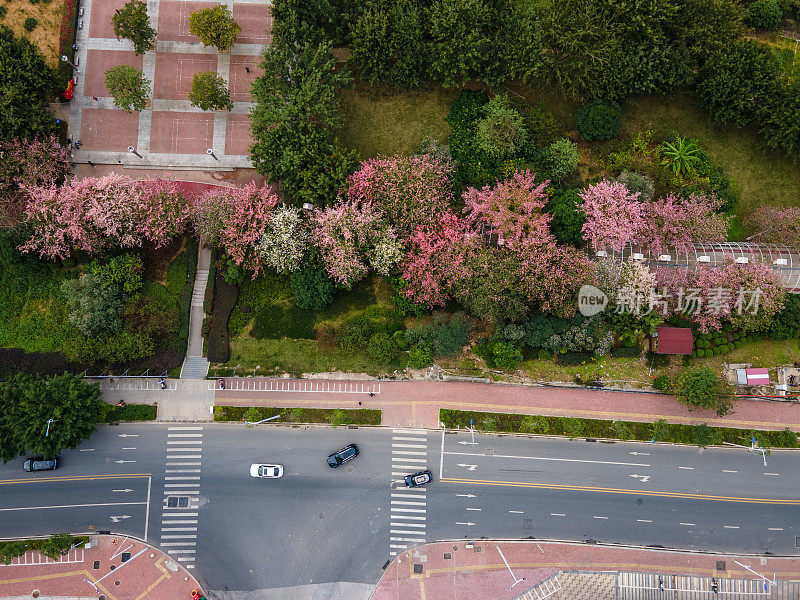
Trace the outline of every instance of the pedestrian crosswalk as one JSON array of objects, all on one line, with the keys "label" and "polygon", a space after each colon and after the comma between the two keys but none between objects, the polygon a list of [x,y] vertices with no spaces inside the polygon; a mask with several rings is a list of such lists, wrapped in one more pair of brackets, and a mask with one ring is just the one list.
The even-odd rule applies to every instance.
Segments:
[{"label": "pedestrian crosswalk", "polygon": [[196,554],[198,515],[202,456],[203,426],[172,426],[168,428],[161,526],[161,537],[160,544],[171,557],[179,562],[187,569],[193,569]]},{"label": "pedestrian crosswalk", "polygon": [[391,473],[393,485],[391,485],[389,555],[394,556],[408,549],[426,543],[426,488],[405,488],[404,481],[405,476],[427,469],[427,431],[416,429],[393,429]]}]

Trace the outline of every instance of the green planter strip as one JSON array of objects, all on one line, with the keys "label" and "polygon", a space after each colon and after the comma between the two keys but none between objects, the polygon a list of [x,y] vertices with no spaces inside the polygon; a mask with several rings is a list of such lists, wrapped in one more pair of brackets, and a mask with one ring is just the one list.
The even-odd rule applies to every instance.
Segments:
[{"label": "green planter strip", "polygon": [[10,564],[14,558],[20,556],[29,551],[38,551],[52,559],[55,560],[61,555],[66,554],[73,546],[86,544],[89,540],[89,536],[81,536],[75,537],[68,534],[58,534],[45,539],[26,539],[18,540],[0,541],[0,563],[5,564]]},{"label": "green planter strip", "polygon": [[664,419],[653,423],[545,416],[465,411],[440,409],[440,421],[450,428],[468,428],[472,420],[474,429],[481,431],[559,435],[574,437],[618,439],[622,440],[657,441],[703,446],[720,445],[725,442],[748,446],[754,436],[761,448],[798,448],[797,434],[787,429],[780,431],[772,431],[691,425],[667,423]]},{"label": "green planter strip", "polygon": [[124,421],[151,421],[156,419],[157,415],[157,407],[153,405],[143,404],[131,404],[121,407],[114,405],[106,404],[97,421],[101,423],[108,423]]},{"label": "green planter strip", "polygon": [[336,425],[380,425],[381,419],[381,411],[373,409],[320,409],[316,408],[266,407],[214,406],[214,422],[243,421],[255,422],[280,414],[281,418],[276,420],[272,423],[322,423]]}]

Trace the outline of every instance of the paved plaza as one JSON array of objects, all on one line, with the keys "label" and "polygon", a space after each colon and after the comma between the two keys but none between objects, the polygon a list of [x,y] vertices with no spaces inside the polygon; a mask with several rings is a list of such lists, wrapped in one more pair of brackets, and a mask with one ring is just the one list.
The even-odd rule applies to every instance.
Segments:
[{"label": "paved plaza", "polygon": [[[206,47],[187,29],[190,12],[220,3],[191,0],[147,0],[150,22],[157,30],[157,47],[143,56],[135,56],[131,41],[115,39],[111,22],[113,13],[125,4],[125,0],[81,0],[82,14],[77,36],[79,73],[76,77],[75,95],[70,105],[70,137],[83,143],[80,150],[74,151],[73,161],[77,163],[114,164],[132,168],[184,168],[220,170],[251,167],[249,148],[253,141],[249,130],[250,92],[252,81],[263,72],[259,67],[262,47],[270,42],[271,4],[269,0],[224,0],[242,30],[230,52],[221,53],[213,46]],[[105,70],[122,63],[142,69],[153,89],[149,106],[141,112],[128,113],[116,108],[105,86]],[[188,97],[194,75],[204,71],[214,71],[228,82],[234,107],[232,111],[203,111],[190,105]],[[127,151],[132,146],[136,153]]]}]

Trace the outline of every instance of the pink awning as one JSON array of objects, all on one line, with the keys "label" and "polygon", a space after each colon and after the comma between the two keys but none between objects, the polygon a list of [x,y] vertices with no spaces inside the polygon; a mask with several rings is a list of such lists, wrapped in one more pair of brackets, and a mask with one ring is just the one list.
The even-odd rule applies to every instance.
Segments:
[{"label": "pink awning", "polygon": [[748,385],[765,385],[769,384],[769,374],[767,368],[757,368],[753,369],[746,369],[746,379]]}]

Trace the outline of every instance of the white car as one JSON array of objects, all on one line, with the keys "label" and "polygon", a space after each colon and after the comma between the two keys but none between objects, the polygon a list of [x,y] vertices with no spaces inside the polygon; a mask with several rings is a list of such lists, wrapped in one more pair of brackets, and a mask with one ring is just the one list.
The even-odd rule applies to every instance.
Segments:
[{"label": "white car", "polygon": [[283,476],[283,465],[261,464],[252,464],[250,468],[250,476],[258,478],[279,478]]}]

